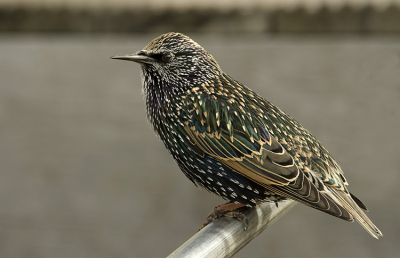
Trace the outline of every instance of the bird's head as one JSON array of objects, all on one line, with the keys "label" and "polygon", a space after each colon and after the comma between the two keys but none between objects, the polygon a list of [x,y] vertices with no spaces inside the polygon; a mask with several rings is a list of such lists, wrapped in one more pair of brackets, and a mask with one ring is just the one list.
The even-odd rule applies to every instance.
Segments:
[{"label": "bird's head", "polygon": [[165,87],[170,89],[168,90],[174,92],[177,90],[187,90],[188,87],[193,86],[208,79],[213,75],[218,75],[221,71],[216,61],[207,51],[194,41],[188,37],[180,33],[166,33],[154,39],[143,49],[134,54],[115,56],[111,59],[116,59],[132,61],[141,64],[142,69],[143,85],[146,91],[152,87]]}]

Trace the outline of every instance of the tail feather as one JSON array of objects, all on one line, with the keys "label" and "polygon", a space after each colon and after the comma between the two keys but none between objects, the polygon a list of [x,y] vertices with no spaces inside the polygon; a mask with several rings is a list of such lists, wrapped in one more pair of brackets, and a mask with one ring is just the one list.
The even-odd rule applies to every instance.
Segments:
[{"label": "tail feather", "polygon": [[368,209],[364,203],[351,193],[350,194],[351,198],[354,200],[359,207],[367,211],[368,211]]},{"label": "tail feather", "polygon": [[378,239],[378,237],[383,236],[381,232],[372,222],[361,209],[367,210],[367,207],[357,198],[354,195],[346,193],[338,189],[324,185],[320,188],[318,188],[301,172],[298,177],[288,185],[279,186],[277,185],[263,185],[269,192],[273,192],[277,194],[299,202],[311,207],[347,221],[352,222],[355,220],[370,233],[373,237]]},{"label": "tail feather", "polygon": [[[366,207],[362,202],[357,199],[358,198],[352,199],[353,195],[349,195],[343,192],[334,190],[335,189],[331,189],[331,192],[333,195],[337,200],[357,221],[363,228],[375,238],[378,239],[378,238],[383,236],[382,232],[376,227],[373,223],[361,209],[362,208]],[[362,205],[358,204],[361,203]]]}]

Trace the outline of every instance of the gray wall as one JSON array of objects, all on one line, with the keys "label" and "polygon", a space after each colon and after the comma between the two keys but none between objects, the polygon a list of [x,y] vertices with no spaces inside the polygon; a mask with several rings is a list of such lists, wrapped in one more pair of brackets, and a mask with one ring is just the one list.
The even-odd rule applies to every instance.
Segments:
[{"label": "gray wall", "polygon": [[[0,42],[0,257],[165,257],[196,232],[208,213],[223,200],[193,186],[179,170],[146,121],[144,104],[142,99],[138,64],[110,60],[109,56],[141,50],[156,35],[102,36],[0,35]],[[372,238],[356,223],[351,224],[309,208],[298,205],[274,225],[238,253],[236,257],[392,257],[400,252],[399,193],[399,172],[400,44],[400,38],[324,36],[272,37],[248,34],[225,36],[189,34],[212,54],[225,71],[277,105],[295,118],[319,138],[341,165],[350,184],[350,190],[368,205],[370,217],[383,232],[384,237],[378,241]]]}]

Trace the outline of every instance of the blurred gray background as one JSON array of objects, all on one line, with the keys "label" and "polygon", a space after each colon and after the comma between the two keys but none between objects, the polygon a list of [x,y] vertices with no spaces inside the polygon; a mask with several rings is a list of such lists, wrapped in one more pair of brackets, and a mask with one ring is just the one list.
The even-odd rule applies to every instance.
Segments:
[{"label": "blurred gray background", "polygon": [[[186,3],[178,0],[158,5],[157,1],[135,2],[116,1],[115,6],[108,0],[81,6],[78,1],[14,1],[0,0],[0,61],[0,257],[165,257],[194,234],[210,211],[223,200],[195,187],[180,171],[151,129],[146,119],[138,65],[109,59],[113,55],[138,51],[156,36],[169,31],[183,31],[213,54],[223,70],[284,110],[312,132],[334,156],[341,165],[350,184],[350,190],[370,208],[368,215],[385,235],[376,241],[357,223],[348,223],[299,204],[238,253],[235,257],[396,257],[400,252],[399,166],[400,88],[400,24],[396,23],[400,9],[397,1],[370,1],[370,5],[363,5],[358,1],[295,1],[269,2],[255,1],[213,5],[212,1]],[[108,14],[105,24],[100,14]],[[141,9],[142,18],[133,15]],[[76,15],[87,18],[76,21]],[[126,18],[115,21],[120,15]]]}]

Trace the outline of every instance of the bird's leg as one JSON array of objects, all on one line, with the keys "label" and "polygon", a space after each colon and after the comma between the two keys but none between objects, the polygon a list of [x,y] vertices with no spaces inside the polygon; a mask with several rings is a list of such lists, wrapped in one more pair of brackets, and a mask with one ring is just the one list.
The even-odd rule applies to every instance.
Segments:
[{"label": "bird's leg", "polygon": [[243,230],[246,230],[248,226],[248,221],[241,208],[246,207],[246,205],[241,203],[236,203],[232,201],[218,206],[214,208],[214,210],[207,216],[206,220],[200,228],[199,231],[212,222],[218,218],[222,216],[235,218],[245,223],[245,229]]}]

